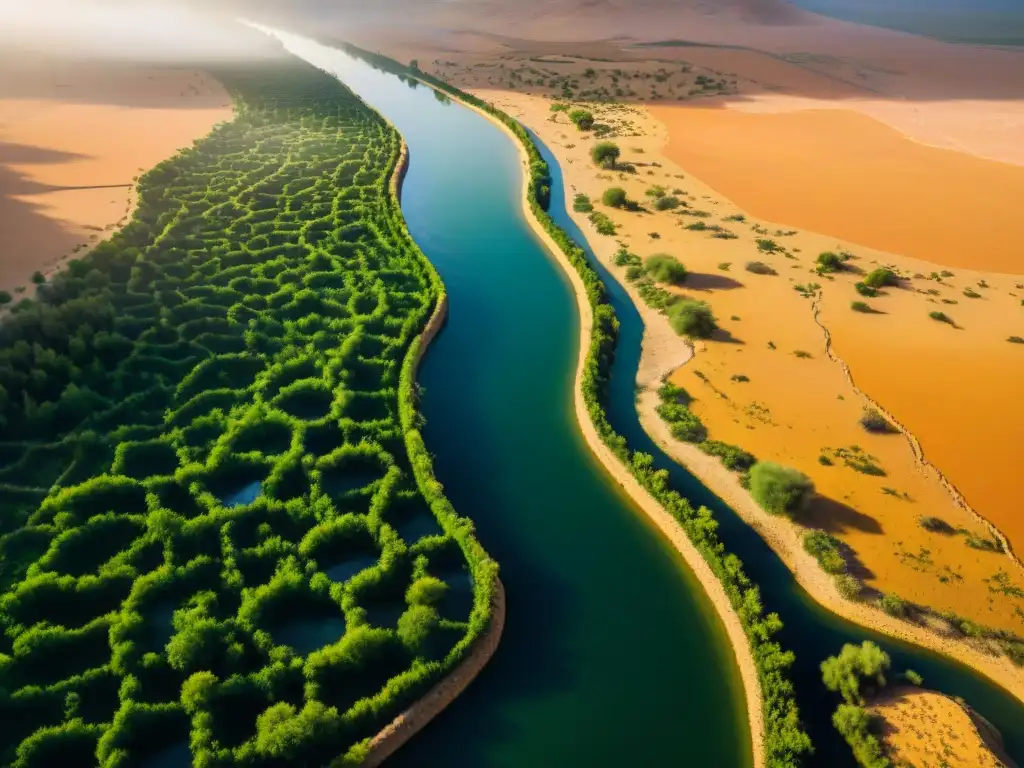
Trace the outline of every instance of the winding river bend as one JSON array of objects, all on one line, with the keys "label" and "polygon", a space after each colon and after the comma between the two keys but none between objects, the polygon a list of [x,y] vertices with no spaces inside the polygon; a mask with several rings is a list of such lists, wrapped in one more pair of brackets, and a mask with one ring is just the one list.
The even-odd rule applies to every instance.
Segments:
[{"label": "winding river bend", "polygon": [[[430,726],[388,763],[397,766],[654,765],[749,766],[751,758],[742,688],[726,635],[695,577],[604,473],[581,438],[571,405],[580,323],[568,281],[531,230],[522,213],[523,178],[517,148],[505,133],[477,114],[335,50],[296,36],[279,34],[291,51],[333,74],[393,123],[409,144],[411,161],[401,203],[412,235],[440,273],[449,293],[450,321],[429,350],[420,373],[426,442],[435,455],[435,471],[459,513],[474,519],[482,543],[499,562],[508,598],[507,624],[499,651],[477,681]],[[1002,731],[1011,757],[1024,760],[1024,709],[1010,695],[959,665],[840,620],[814,604],[763,541],[722,502],[654,446],[640,427],[633,400],[642,322],[622,288],[599,266],[622,326],[608,417],[633,448],[650,452],[692,502],[710,507],[721,522],[721,537],[761,588],[767,607],[780,613],[787,627],[779,639],[798,655],[794,674],[800,706],[818,751],[813,765],[852,765],[851,756],[828,721],[835,703],[823,695],[817,664],[846,643],[872,638],[891,651],[896,668],[912,667],[924,676],[926,685],[963,698]],[[550,152],[542,148],[554,174],[551,215],[581,243],[586,241],[565,213],[561,173]]]}]

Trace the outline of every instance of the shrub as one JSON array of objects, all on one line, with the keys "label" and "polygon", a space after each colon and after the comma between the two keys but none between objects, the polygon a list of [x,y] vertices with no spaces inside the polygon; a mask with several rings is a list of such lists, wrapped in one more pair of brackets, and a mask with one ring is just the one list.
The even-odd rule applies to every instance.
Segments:
[{"label": "shrub", "polygon": [[963,295],[968,298],[976,299],[977,298],[981,298],[981,294],[977,292],[970,288],[966,288],[963,292]]},{"label": "shrub", "polygon": [[844,599],[855,600],[860,597],[863,587],[859,579],[852,575],[853,574],[839,574],[835,576],[834,581],[837,591]]},{"label": "shrub", "polygon": [[[1018,344],[1024,344],[1024,337],[1016,336],[1009,336],[1007,340],[1008,342]],[[6,303],[0,297],[0,304]]]},{"label": "shrub", "polygon": [[859,282],[855,284],[856,291],[861,295],[868,297],[876,297],[878,292],[877,289],[870,286],[863,282]]},{"label": "shrub", "polygon": [[691,300],[682,300],[671,305],[667,311],[670,324],[677,334],[698,338],[709,338],[718,327],[709,305],[704,302]]},{"label": "shrub", "polygon": [[862,428],[869,432],[881,434],[892,433],[897,431],[893,426],[880,412],[873,408],[865,408],[862,413],[859,422]]},{"label": "shrub", "polygon": [[760,275],[775,275],[777,274],[776,270],[769,265],[759,261],[749,261],[745,267],[746,271]]},{"label": "shrub", "polygon": [[894,286],[898,285],[898,276],[890,269],[882,267],[874,270],[864,277],[863,283],[872,288],[877,289],[888,286]]},{"label": "shrub", "polygon": [[923,683],[923,677],[915,671],[911,669],[907,669],[903,674],[904,679],[909,683],[916,686],[921,686]]},{"label": "shrub", "polygon": [[630,281],[635,281],[640,279],[645,276],[645,273],[643,267],[638,265],[630,265],[627,269],[625,275],[626,279]]},{"label": "shrub", "polygon": [[833,725],[850,745],[857,763],[864,768],[891,768],[892,763],[885,755],[884,748],[874,732],[878,730],[877,718],[860,707],[849,704],[840,704],[833,716]]},{"label": "shrub", "polygon": [[817,559],[823,570],[832,574],[841,574],[846,572],[846,563],[840,551],[840,543],[838,539],[825,531],[811,530],[806,533],[803,538],[803,545],[805,550]]},{"label": "shrub", "polygon": [[37,285],[40,285],[46,282],[46,278],[42,272],[37,270],[32,274],[31,279],[32,282]]},{"label": "shrub", "polygon": [[755,464],[750,471],[750,491],[761,507],[771,514],[782,514],[791,516],[804,508],[814,493],[814,486],[809,478],[795,469],[784,467],[772,462],[763,461]]},{"label": "shrub", "polygon": [[612,220],[606,215],[598,211],[595,211],[590,214],[589,219],[595,226],[598,233],[604,235],[614,235],[617,230],[616,226]]},{"label": "shrub", "polygon": [[874,310],[866,302],[860,301],[855,301],[851,303],[851,310],[864,313],[872,313]]},{"label": "shrub", "polygon": [[568,114],[569,118],[577,127],[581,131],[586,131],[592,129],[595,121],[593,115],[590,111],[582,109],[575,109]]},{"label": "shrub", "polygon": [[910,609],[907,603],[897,596],[892,594],[883,594],[880,598],[878,604],[881,609],[886,613],[891,616],[902,619],[906,619],[910,614]]},{"label": "shrub", "polygon": [[589,213],[593,211],[593,206],[588,195],[581,193],[575,195],[573,207],[576,212]]},{"label": "shrub", "polygon": [[605,190],[602,196],[602,202],[609,207],[621,208],[627,204],[627,196],[625,190],[619,187],[612,187]]},{"label": "shrub", "polygon": [[597,166],[614,169],[617,161],[620,156],[620,148],[613,142],[604,141],[596,144],[591,150],[591,158]]},{"label": "shrub", "polygon": [[680,201],[677,197],[669,195],[669,196],[658,197],[654,204],[655,209],[659,211],[671,210],[679,207]]},{"label": "shrub", "polygon": [[743,472],[748,471],[756,462],[756,458],[748,452],[736,446],[716,440],[705,440],[697,445],[701,451],[709,455],[715,456],[721,459],[724,466],[729,470]]},{"label": "shrub", "polygon": [[918,522],[921,527],[932,532],[946,534],[951,534],[956,531],[949,523],[939,517],[931,516],[925,516],[919,518]]},{"label": "shrub", "polygon": [[639,256],[630,252],[625,247],[620,247],[620,248],[613,257],[613,263],[617,266],[641,266],[642,262]]},{"label": "shrub", "polygon": [[829,690],[839,693],[848,704],[863,704],[865,690],[877,691],[886,685],[885,673],[889,670],[891,663],[890,656],[872,641],[864,641],[861,645],[845,644],[838,656],[829,657],[821,663],[822,679]]},{"label": "shrub", "polygon": [[940,322],[946,323],[952,325],[953,323],[952,319],[947,315],[943,312],[939,311],[933,311],[929,313],[929,317],[934,320]]},{"label": "shrub", "polygon": [[564,103],[553,103],[550,108],[550,112],[567,112],[569,109],[569,105]]},{"label": "shrub", "polygon": [[13,297],[8,291],[4,290],[0,290],[0,306],[5,306],[13,301]]},{"label": "shrub", "polygon": [[645,195],[649,197],[656,198],[663,198],[666,194],[666,189],[662,186],[656,185],[649,188],[645,191]]},{"label": "shrub", "polygon": [[646,272],[657,282],[671,284],[683,284],[687,277],[687,271],[683,265],[671,255],[661,253],[649,256],[645,261]]},{"label": "shrub", "polygon": [[818,272],[823,273],[836,272],[844,269],[845,265],[843,258],[834,252],[823,252],[818,257],[816,261],[818,265]]}]

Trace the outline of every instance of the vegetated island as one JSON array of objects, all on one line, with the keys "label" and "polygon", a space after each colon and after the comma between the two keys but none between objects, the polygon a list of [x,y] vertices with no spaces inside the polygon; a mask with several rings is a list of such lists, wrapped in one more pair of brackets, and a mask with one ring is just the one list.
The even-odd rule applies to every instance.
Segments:
[{"label": "vegetated island", "polygon": [[5,512],[0,530],[0,754],[5,765],[129,765],[164,759],[177,763],[286,765],[369,762],[424,721],[418,699],[440,710],[448,674],[473,654],[501,616],[497,568],[443,496],[418,428],[412,378],[423,347],[442,317],[443,286],[405,228],[391,179],[401,152],[399,135],[339,82],[274,48],[275,54],[248,64],[218,64],[209,68],[237,102],[236,119],[141,177],[137,213],[127,226],[14,306],[0,326],[0,497]]},{"label": "vegetated island", "polygon": [[681,554],[703,584],[730,637],[743,680],[757,766],[793,765],[812,749],[809,739],[802,729],[787,672],[793,656],[771,638],[782,626],[777,614],[764,614],[758,589],[743,572],[741,561],[725,551],[715,532],[717,526],[707,508],[694,509],[685,498],[667,485],[664,476],[651,468],[651,456],[628,449],[624,438],[616,433],[605,416],[604,401],[619,325],[598,273],[590,266],[583,250],[547,215],[551,183],[548,167],[522,125],[501,110],[437,78],[387,57],[343,42],[345,50],[383,70],[416,79],[456,99],[499,125],[522,150],[525,177],[524,216],[569,276],[581,311],[581,346],[574,397],[578,420],[588,444],[607,470]]}]

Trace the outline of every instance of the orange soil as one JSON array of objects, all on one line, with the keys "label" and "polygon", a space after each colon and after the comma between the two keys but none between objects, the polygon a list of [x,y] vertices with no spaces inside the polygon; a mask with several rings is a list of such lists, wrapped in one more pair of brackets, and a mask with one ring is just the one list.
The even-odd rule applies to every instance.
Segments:
[{"label": "orange soil", "polygon": [[71,254],[104,239],[130,212],[135,177],[208,132],[214,124],[231,117],[230,99],[220,85],[198,73],[186,70],[53,59],[25,51],[0,56],[5,81],[0,88],[0,229],[4,234],[0,249],[0,289],[10,290],[29,284],[29,277],[37,270],[49,273]]},{"label": "orange soil", "polygon": [[956,701],[942,694],[914,688],[898,688],[885,692],[869,709],[884,720],[882,738],[895,765],[911,765],[920,768],[1000,768],[1006,764],[1001,745],[995,742],[984,723],[979,727],[968,712]]},{"label": "orange soil", "polygon": [[1018,200],[1024,199],[1024,168],[917,144],[884,124],[853,111],[828,109],[758,115],[727,109],[652,106],[650,112],[667,126],[671,137],[665,154],[742,208],[763,219],[831,235],[852,242],[946,266],[1024,274],[1024,260],[1017,245],[1024,240],[1024,217],[1017,215]]}]

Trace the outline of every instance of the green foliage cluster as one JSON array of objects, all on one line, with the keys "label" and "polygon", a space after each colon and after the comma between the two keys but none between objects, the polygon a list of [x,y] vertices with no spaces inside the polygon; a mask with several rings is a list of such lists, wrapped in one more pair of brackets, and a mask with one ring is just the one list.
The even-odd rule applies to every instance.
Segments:
[{"label": "green foliage cluster", "polygon": [[719,328],[710,307],[706,302],[688,299],[679,299],[667,307],[666,312],[671,326],[677,334],[697,338],[708,338]]},{"label": "green foliage cluster", "polygon": [[707,439],[707,430],[701,421],[688,407],[691,399],[686,390],[668,382],[664,382],[658,392],[660,403],[656,409],[658,414],[667,424],[673,437],[684,442],[701,443]]},{"label": "green foliage cluster", "polygon": [[720,458],[727,469],[739,472],[747,472],[757,461],[753,455],[737,446],[720,441],[707,439],[698,444],[698,448],[704,453]]},{"label": "green foliage cluster", "polygon": [[594,210],[590,197],[583,193],[575,194],[573,206],[576,212],[589,213]]},{"label": "green foliage cluster", "polygon": [[687,270],[676,258],[668,254],[659,253],[648,256],[644,262],[645,271],[654,280],[660,283],[679,285],[685,282],[687,277]]},{"label": "green foliage cluster", "polygon": [[876,290],[885,287],[898,285],[898,276],[890,269],[884,267],[880,267],[867,274],[864,278],[863,284],[869,288]]},{"label": "green foliage cluster", "polygon": [[608,141],[604,141],[596,144],[591,150],[591,157],[594,163],[599,166],[605,168],[614,169],[621,154],[621,150],[616,143]]},{"label": "green foliage cluster", "polygon": [[[618,321],[600,276],[588,261],[586,253],[547,213],[547,206],[534,187],[528,201],[535,216],[578,273],[584,285],[593,313],[590,341],[581,382],[584,403],[600,438],[641,484],[679,523],[721,582],[745,629],[757,667],[764,707],[766,763],[773,768],[791,768],[800,764],[804,755],[812,751],[810,740],[802,728],[788,671],[793,661],[792,652],[784,651],[773,638],[783,624],[776,613],[765,613],[758,589],[745,574],[740,560],[725,550],[716,533],[718,524],[708,508],[695,509],[681,494],[669,487],[667,472],[654,469],[652,455],[629,450],[624,437],[615,432],[604,413],[609,380],[618,334]],[[507,125],[519,139],[530,157],[532,169],[545,164],[535,144],[522,126],[508,115],[441,81],[436,81],[436,86],[466,102],[481,106]],[[402,65],[375,54],[367,54],[351,45],[348,50],[367,59],[387,62],[392,69]]]},{"label": "green foliage cluster", "polygon": [[590,111],[582,109],[576,109],[569,112],[569,118],[577,127],[581,131],[586,131],[592,129],[595,121],[594,116]]},{"label": "green foliage cluster", "polygon": [[850,746],[858,763],[865,768],[889,768],[891,763],[886,756],[877,735],[877,720],[864,709],[865,695],[875,693],[886,685],[886,676],[891,664],[889,655],[871,641],[864,641],[861,646],[846,643],[838,656],[830,657],[821,664],[823,680],[829,690],[839,693],[844,701],[837,709],[833,716],[833,724],[844,737]]},{"label": "green foliage cluster", "polygon": [[627,196],[625,190],[619,187],[610,187],[603,192],[602,197],[602,203],[607,206],[611,207],[620,208],[624,207],[627,203]]},{"label": "green foliage cluster", "polygon": [[368,739],[458,663],[489,623],[497,568],[444,497],[419,431],[413,388],[420,333],[444,292],[438,277],[410,238],[389,183],[401,149],[398,134],[332,77],[284,56],[214,71],[236,98],[237,118],[141,178],[138,211],[129,226],[40,287],[39,300],[20,306],[0,324],[0,481],[0,763],[19,766],[140,765],[182,749],[194,765],[316,765],[361,759]]},{"label": "green foliage cluster", "polygon": [[595,211],[590,214],[589,219],[594,225],[599,234],[612,236],[616,234],[617,228],[612,219],[602,212]]},{"label": "green foliage cluster", "polygon": [[817,559],[823,570],[832,574],[842,574],[846,572],[847,564],[841,552],[840,542],[836,537],[824,531],[818,530],[810,530],[805,533],[803,539],[803,546],[806,551]]},{"label": "green foliage cluster", "polygon": [[804,508],[814,493],[813,483],[808,477],[797,470],[766,461],[760,461],[752,467],[749,474],[749,490],[760,506],[770,513],[791,516]]},{"label": "green foliage cluster", "polygon": [[655,210],[662,211],[673,210],[677,208],[682,204],[680,199],[676,196],[672,195],[666,195],[657,197],[654,203]]}]

